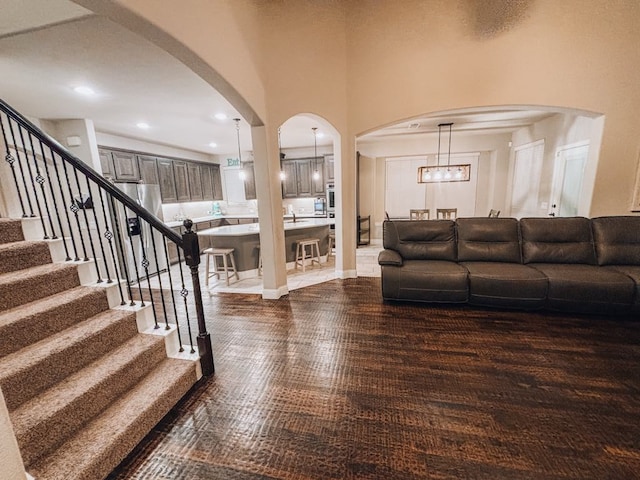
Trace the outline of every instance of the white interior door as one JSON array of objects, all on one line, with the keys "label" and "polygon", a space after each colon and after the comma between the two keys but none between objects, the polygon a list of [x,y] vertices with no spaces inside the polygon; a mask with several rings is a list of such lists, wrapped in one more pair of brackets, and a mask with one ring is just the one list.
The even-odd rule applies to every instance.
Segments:
[{"label": "white interior door", "polygon": [[560,148],[556,154],[552,192],[549,216],[555,216],[566,217],[575,216],[583,214],[581,207],[581,196],[584,173],[588,158],[589,149],[589,145],[584,143]]},{"label": "white interior door", "polygon": [[538,202],[540,182],[544,152],[544,141],[542,140],[516,148],[515,152],[511,196],[511,216],[517,218],[538,216]]}]

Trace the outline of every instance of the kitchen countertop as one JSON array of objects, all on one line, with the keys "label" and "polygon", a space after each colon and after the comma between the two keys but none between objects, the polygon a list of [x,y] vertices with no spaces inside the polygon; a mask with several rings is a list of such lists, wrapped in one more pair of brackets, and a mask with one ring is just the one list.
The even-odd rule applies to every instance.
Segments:
[{"label": "kitchen countertop", "polygon": [[[213,215],[191,218],[194,224],[202,222],[220,219],[258,219],[258,213],[253,214],[237,214],[233,215],[229,214],[223,215]],[[315,219],[326,220],[326,216],[319,216],[311,214],[298,214],[295,219]],[[175,227],[183,225],[184,220],[175,220],[173,221],[166,221],[165,224],[169,227]],[[294,217],[288,214],[284,216],[285,221]]]},{"label": "kitchen countertop", "polygon": [[[238,236],[259,234],[259,223],[253,223],[251,224],[229,225],[211,228],[200,231],[198,231],[198,235],[213,236]],[[318,227],[329,226],[335,223],[335,219],[331,219],[323,217],[319,218],[310,217],[308,218],[301,218],[296,215],[297,220],[295,223],[291,220],[285,219],[284,228],[285,232],[287,231]]]}]

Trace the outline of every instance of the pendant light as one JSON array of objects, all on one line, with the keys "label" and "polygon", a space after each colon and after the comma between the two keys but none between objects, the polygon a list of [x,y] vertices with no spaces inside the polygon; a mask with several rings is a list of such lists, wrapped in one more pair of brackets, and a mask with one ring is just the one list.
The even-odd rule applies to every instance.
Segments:
[{"label": "pendant light", "polygon": [[279,177],[282,182],[286,179],[286,175],[283,169],[282,162],[285,156],[282,152],[281,141],[281,129],[279,126],[278,131],[278,138],[279,156],[279,160],[280,170]]},{"label": "pendant light", "polygon": [[[418,168],[418,183],[458,182],[470,180],[470,174],[471,168],[470,164],[451,165],[452,123],[442,123],[438,124],[438,147],[435,166],[424,166]],[[447,158],[446,167],[440,165],[441,149],[441,137],[443,127],[449,127],[449,132]]]},{"label": "pendant light", "polygon": [[234,118],[233,121],[235,122],[236,126],[237,137],[238,153],[238,158],[239,164],[241,168],[239,174],[240,179],[244,181],[246,178],[246,173],[245,173],[243,168],[241,155],[240,138],[240,118]]},{"label": "pendant light", "polygon": [[314,169],[313,178],[314,180],[318,180],[320,179],[320,175],[317,166],[317,127],[312,127],[312,129],[314,137]]}]

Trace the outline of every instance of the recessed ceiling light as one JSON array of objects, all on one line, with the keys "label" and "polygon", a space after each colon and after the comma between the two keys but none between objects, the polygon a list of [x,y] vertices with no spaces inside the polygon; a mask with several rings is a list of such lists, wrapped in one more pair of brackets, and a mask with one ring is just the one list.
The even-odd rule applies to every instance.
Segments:
[{"label": "recessed ceiling light", "polygon": [[217,143],[213,142],[210,142],[209,145],[211,148],[215,148],[217,147]]},{"label": "recessed ceiling light", "polygon": [[220,120],[224,120],[228,118],[226,114],[224,113],[217,113],[213,116],[217,119]]},{"label": "recessed ceiling light", "polygon": [[316,133],[316,137],[318,138],[322,138],[324,137],[324,133],[319,131]]},{"label": "recessed ceiling light", "polygon": [[95,95],[95,91],[91,88],[87,86],[78,86],[73,89],[76,93],[87,96]]},{"label": "recessed ceiling light", "polygon": [[136,124],[137,127],[141,129],[145,129],[145,130],[150,128],[150,125],[144,122],[140,122]]}]

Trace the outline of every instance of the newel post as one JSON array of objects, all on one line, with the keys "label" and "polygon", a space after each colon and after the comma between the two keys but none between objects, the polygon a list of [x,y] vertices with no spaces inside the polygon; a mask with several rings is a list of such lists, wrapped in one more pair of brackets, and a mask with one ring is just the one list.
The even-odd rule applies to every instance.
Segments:
[{"label": "newel post", "polygon": [[198,267],[200,263],[200,253],[198,237],[196,233],[192,231],[193,222],[188,218],[183,224],[187,231],[182,235],[185,261],[191,272],[198,327],[197,345],[199,350],[202,372],[204,376],[208,376],[214,373],[214,366],[211,339],[209,334],[206,329],[202,300],[202,296],[198,272]]}]

